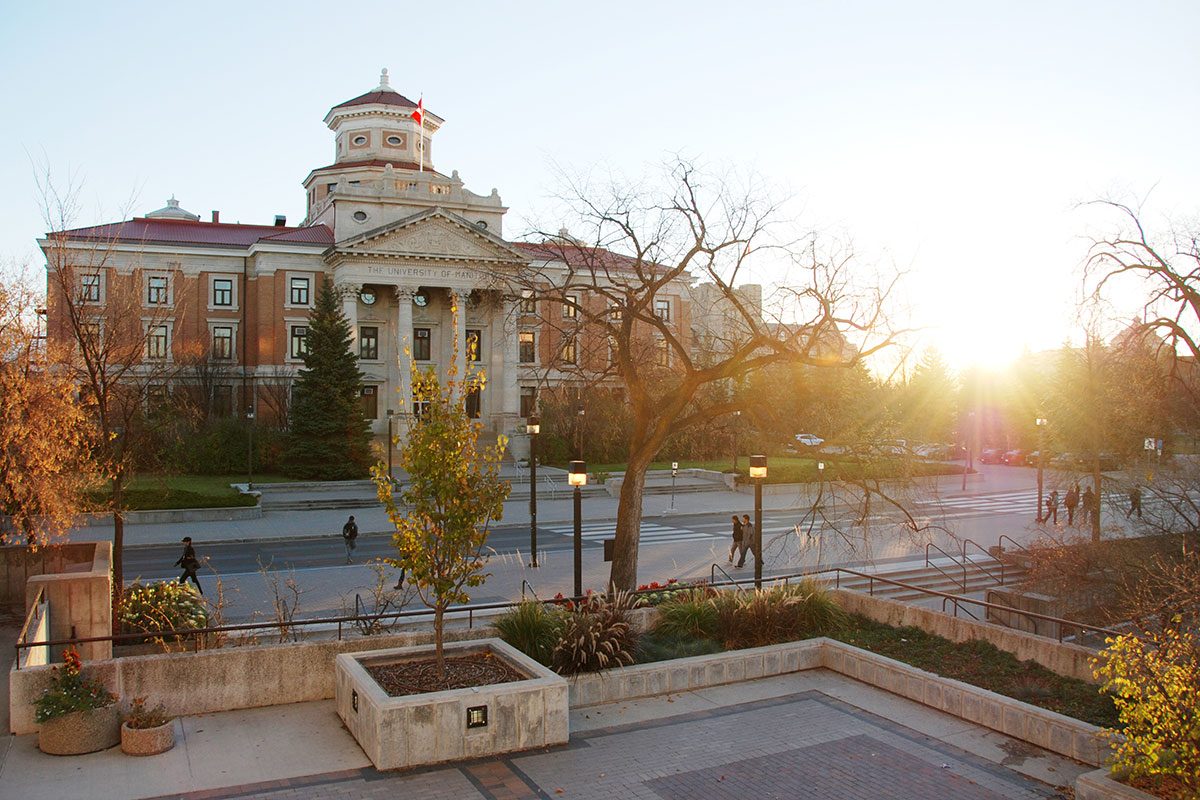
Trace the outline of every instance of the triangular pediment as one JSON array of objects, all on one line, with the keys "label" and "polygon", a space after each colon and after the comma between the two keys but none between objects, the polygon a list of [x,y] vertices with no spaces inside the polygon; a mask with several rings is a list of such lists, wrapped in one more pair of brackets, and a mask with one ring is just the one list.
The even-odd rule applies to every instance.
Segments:
[{"label": "triangular pediment", "polygon": [[528,260],[523,254],[498,237],[472,224],[457,214],[438,208],[433,208],[364,233],[336,245],[335,252],[347,256],[376,256],[393,258],[400,257],[424,260],[439,260],[494,263],[524,263]]}]

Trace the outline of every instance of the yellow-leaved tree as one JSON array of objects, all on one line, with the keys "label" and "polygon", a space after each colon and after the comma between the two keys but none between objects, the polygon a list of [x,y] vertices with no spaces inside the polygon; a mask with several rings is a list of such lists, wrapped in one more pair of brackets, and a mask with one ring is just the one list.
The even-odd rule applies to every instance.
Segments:
[{"label": "yellow-leaved tree", "polygon": [[393,483],[383,463],[371,468],[378,495],[396,529],[392,539],[398,555],[386,561],[404,570],[423,603],[433,610],[438,680],[445,678],[444,639],[444,614],[450,606],[470,601],[468,589],[482,585],[488,576],[484,571],[488,558],[485,548],[491,520],[500,520],[511,485],[499,477],[499,465],[508,440],[501,435],[494,444],[481,444],[482,425],[467,415],[463,399],[486,388],[484,372],[469,373],[458,380],[453,367],[444,386],[433,371],[412,370],[413,400],[420,413],[411,416],[399,462],[410,480],[400,494],[404,510],[397,506]]}]

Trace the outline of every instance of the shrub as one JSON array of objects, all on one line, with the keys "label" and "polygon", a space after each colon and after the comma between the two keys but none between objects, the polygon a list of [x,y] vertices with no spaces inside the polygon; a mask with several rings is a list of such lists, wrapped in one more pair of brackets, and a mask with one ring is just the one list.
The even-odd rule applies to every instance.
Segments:
[{"label": "shrub", "polygon": [[741,594],[726,592],[714,600],[717,612],[715,636],[729,649],[762,646],[824,634],[838,629],[845,624],[846,616],[823,587],[811,581],[804,581],[798,584]]},{"label": "shrub", "polygon": [[144,585],[135,582],[125,590],[119,612],[120,622],[133,632],[157,633],[166,630],[178,630],[207,627],[208,614],[203,600],[192,586],[172,581],[162,581]]},{"label": "shrub", "polygon": [[545,666],[551,666],[553,653],[564,624],[564,612],[553,606],[532,600],[522,602],[496,620],[494,625],[503,640]]},{"label": "shrub", "polygon": [[617,591],[610,596],[594,594],[582,601],[577,609],[566,614],[561,634],[552,656],[552,665],[559,673],[568,675],[634,664],[638,636],[628,620],[628,613],[636,604],[635,597],[627,592]]},{"label": "shrub", "polygon": [[718,607],[703,588],[672,592],[670,597],[659,604],[659,618],[654,630],[665,636],[682,637],[686,636],[695,639],[716,639],[718,629]]},{"label": "shrub", "polygon": [[1124,727],[1123,736],[1114,735],[1114,772],[1123,772],[1132,778],[1178,781],[1184,788],[1183,797],[1196,796],[1200,788],[1200,634],[1184,626],[1178,616],[1162,630],[1128,634],[1105,640],[1108,646],[1095,663],[1095,675],[1105,681],[1102,690],[1112,693],[1120,720]]},{"label": "shrub", "polygon": [[35,703],[35,719],[39,723],[77,711],[103,708],[116,702],[116,697],[97,681],[87,680],[82,676],[82,663],[77,651],[68,649],[63,652],[64,664],[60,667],[53,667],[52,683]]},{"label": "shrub", "polygon": [[670,598],[677,593],[691,589],[690,585],[680,583],[677,579],[671,578],[664,584],[656,582],[638,585],[638,596],[641,605],[656,606]]}]

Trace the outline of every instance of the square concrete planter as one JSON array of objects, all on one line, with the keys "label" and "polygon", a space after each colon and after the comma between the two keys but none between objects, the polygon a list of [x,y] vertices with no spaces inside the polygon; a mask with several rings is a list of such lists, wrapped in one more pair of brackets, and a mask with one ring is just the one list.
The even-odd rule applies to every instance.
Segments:
[{"label": "square concrete planter", "polygon": [[497,638],[445,644],[447,657],[489,651],[529,678],[521,681],[399,697],[389,697],[364,667],[433,657],[432,645],[338,654],[335,666],[335,691],[337,712],[377,769],[395,769],[498,754],[565,743],[569,740],[567,681]]}]

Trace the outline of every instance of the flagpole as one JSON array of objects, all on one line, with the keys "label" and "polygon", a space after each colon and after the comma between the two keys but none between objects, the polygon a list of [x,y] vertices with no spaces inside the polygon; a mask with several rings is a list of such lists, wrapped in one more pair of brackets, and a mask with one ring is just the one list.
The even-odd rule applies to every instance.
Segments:
[{"label": "flagpole", "polygon": [[419,173],[423,173],[424,153],[424,118],[425,114],[423,108],[423,92],[419,101],[420,113],[418,139],[418,145],[420,152]]}]

